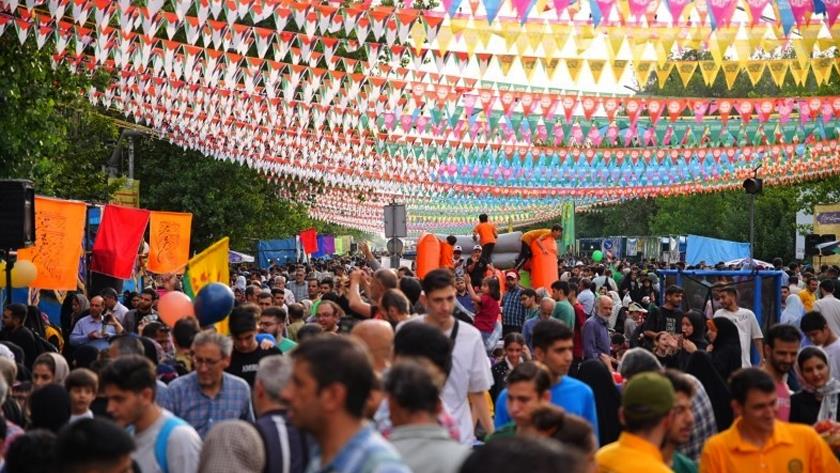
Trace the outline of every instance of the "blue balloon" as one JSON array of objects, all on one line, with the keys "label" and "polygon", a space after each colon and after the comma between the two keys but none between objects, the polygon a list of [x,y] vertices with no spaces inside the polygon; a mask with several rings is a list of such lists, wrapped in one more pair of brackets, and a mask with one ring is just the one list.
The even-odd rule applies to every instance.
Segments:
[{"label": "blue balloon", "polygon": [[234,295],[231,289],[227,285],[220,283],[210,283],[203,287],[196,296],[194,302],[195,315],[198,319],[201,326],[208,326],[221,321],[229,314],[234,306]]}]

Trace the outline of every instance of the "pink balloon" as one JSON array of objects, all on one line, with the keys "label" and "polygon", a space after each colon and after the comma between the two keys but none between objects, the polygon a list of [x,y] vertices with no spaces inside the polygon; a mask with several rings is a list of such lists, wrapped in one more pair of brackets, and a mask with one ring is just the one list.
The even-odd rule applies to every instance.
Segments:
[{"label": "pink balloon", "polygon": [[158,312],[162,320],[167,326],[172,327],[179,320],[187,316],[194,316],[194,310],[192,301],[185,293],[176,291],[171,291],[162,296],[158,302]]}]

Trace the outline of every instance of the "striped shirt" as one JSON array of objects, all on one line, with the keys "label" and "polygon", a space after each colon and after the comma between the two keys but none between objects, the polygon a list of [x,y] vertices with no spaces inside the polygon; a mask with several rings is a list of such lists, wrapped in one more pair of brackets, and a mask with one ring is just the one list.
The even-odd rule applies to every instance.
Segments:
[{"label": "striped shirt", "polygon": [[198,383],[197,374],[194,372],[176,379],[167,388],[167,399],[160,405],[193,426],[203,439],[215,423],[225,420],[238,419],[253,422],[254,418],[252,409],[250,388],[244,380],[228,373],[223,373],[222,386],[215,398],[211,398],[202,392]]},{"label": "striped shirt", "polygon": [[320,448],[314,448],[313,457],[306,472],[308,473],[411,473],[410,469],[404,464],[394,447],[389,443],[369,425],[365,425],[345,444],[330,464],[326,465],[321,465]]},{"label": "striped shirt", "polygon": [[307,437],[288,421],[285,411],[281,410],[264,413],[256,422],[256,426],[265,444],[266,462],[265,472],[278,473],[304,473],[309,461],[309,448],[307,444]]}]

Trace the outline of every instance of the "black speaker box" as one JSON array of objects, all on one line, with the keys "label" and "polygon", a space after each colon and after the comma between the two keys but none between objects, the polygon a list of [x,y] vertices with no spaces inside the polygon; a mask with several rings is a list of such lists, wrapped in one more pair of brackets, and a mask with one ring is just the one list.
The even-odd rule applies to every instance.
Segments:
[{"label": "black speaker box", "polygon": [[35,241],[35,211],[34,206],[35,192],[32,181],[22,180],[0,180],[0,249],[18,249],[33,245]]}]

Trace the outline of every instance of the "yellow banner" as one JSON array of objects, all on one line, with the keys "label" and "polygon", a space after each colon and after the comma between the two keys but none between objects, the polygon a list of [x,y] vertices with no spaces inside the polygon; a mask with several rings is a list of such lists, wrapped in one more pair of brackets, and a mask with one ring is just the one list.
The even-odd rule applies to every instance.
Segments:
[{"label": "yellow banner", "polygon": [[182,273],[189,259],[189,252],[192,214],[186,213],[152,211],[150,215],[150,250],[147,268],[150,272],[161,274],[170,273]]},{"label": "yellow banner", "polygon": [[701,61],[699,65],[704,82],[706,85],[711,86],[713,85],[720,69],[721,65],[712,61]]},{"label": "yellow banner", "polygon": [[76,290],[86,217],[86,204],[82,202],[61,200],[35,196],[35,217],[36,239],[35,245],[18,251],[18,260],[31,260],[37,269],[37,277],[29,286],[34,288],[56,290]]},{"label": "yellow banner", "polygon": [[189,260],[188,265],[189,287],[194,296],[207,284],[215,282],[220,282],[227,285],[230,284],[230,280],[228,260],[229,246],[229,237],[224,237],[200,253]]}]

